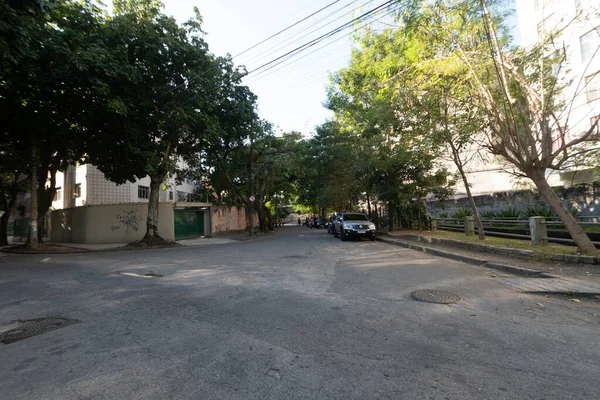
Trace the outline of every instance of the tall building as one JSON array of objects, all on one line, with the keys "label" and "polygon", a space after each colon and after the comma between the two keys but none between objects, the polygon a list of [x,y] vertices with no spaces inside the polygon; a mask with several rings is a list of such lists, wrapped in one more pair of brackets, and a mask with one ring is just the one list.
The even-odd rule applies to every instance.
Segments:
[{"label": "tall building", "polygon": [[[558,146],[588,131],[596,119],[600,118],[600,3],[596,0],[516,0],[516,17],[519,41],[518,45],[527,48],[539,43],[552,33],[552,46],[566,58],[560,68],[556,67],[555,72],[561,80],[567,83],[558,98],[565,102],[565,108],[561,114],[561,125],[566,126],[566,134],[561,138],[558,129],[554,133],[554,146]],[[475,160],[467,165],[467,175],[472,188],[473,195],[481,195],[512,191],[524,188],[526,181],[517,179],[505,172],[497,159],[483,154],[485,161]],[[552,186],[569,186],[573,184],[597,181],[599,176],[591,170],[583,171],[553,171],[547,170],[547,179]],[[456,188],[456,198],[467,196],[464,187],[459,183]],[[595,130],[595,138],[600,140],[600,125]],[[450,170],[456,169],[452,163],[447,163]],[[590,144],[597,146],[598,142]]]}]

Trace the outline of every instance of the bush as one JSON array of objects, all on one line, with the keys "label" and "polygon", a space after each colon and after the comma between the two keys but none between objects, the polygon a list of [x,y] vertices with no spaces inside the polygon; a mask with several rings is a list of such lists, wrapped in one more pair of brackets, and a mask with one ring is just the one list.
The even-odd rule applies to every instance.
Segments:
[{"label": "bush", "polygon": [[442,218],[443,219],[448,218],[448,214],[445,212],[441,212],[440,214],[439,212],[438,218]]},{"label": "bush", "polygon": [[497,213],[496,212],[491,210],[486,210],[488,211],[481,212],[480,215],[482,218],[487,219],[493,219],[497,217]]},{"label": "bush", "polygon": [[455,219],[462,219],[467,216],[472,216],[472,211],[471,209],[463,208],[459,208],[461,209],[457,209],[452,215],[452,218]]},{"label": "bush", "polygon": [[550,218],[557,218],[557,216],[551,208],[544,206],[532,206],[524,210],[521,214],[523,218],[528,218],[537,216],[541,217]]},{"label": "bush", "polygon": [[520,213],[514,207],[510,207],[503,210],[497,213],[497,218],[513,219],[517,219],[520,217]]}]

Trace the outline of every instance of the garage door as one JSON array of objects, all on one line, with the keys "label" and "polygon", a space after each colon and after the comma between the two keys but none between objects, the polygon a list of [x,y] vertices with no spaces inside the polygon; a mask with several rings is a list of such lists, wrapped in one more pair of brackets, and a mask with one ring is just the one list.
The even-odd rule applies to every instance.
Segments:
[{"label": "garage door", "polygon": [[174,210],[175,236],[175,240],[204,236],[204,211],[188,210]]}]

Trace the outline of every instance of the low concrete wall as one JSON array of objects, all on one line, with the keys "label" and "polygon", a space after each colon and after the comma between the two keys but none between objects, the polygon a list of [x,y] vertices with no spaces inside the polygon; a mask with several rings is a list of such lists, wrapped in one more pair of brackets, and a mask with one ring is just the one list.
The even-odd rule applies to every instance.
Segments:
[{"label": "low concrete wall", "polygon": [[[51,211],[51,227],[50,238],[52,242],[97,244],[114,243],[128,243],[141,240],[146,233],[147,203],[125,203],[127,204],[95,205]],[[159,208],[159,235],[166,240],[174,240],[174,203],[160,203]]]},{"label": "low concrete wall", "polygon": [[[238,232],[247,230],[249,226],[249,223],[245,207],[227,206],[212,206],[212,229],[213,235],[223,234],[230,232]],[[254,216],[255,227],[259,227],[258,217],[256,212]]]},{"label": "low concrete wall", "polygon": [[[497,212],[507,208],[515,207],[518,211],[522,211],[532,206],[544,206],[549,208],[548,204],[537,192],[530,190],[521,190],[523,191],[506,192],[502,192],[486,195],[473,196],[480,213],[488,210]],[[558,196],[563,202],[568,209],[577,209],[582,216],[596,216],[600,217],[600,183],[589,183],[587,184],[581,184],[571,187],[559,187],[554,189]],[[441,212],[445,213],[449,216],[458,209],[467,208],[471,208],[467,197],[464,198],[454,199],[438,202],[434,201],[427,204],[433,216],[438,216]]]}]

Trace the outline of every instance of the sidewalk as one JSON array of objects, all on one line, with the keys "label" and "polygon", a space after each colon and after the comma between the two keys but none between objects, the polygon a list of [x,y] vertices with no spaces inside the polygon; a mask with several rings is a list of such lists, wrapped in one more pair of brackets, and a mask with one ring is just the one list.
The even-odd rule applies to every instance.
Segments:
[{"label": "sidewalk", "polygon": [[[79,243],[54,243],[46,240],[44,243],[52,246],[53,250],[48,250],[48,253],[55,253],[53,254],[64,252],[66,253],[94,251],[126,250],[132,250],[135,248],[127,247],[128,243],[89,244]],[[238,235],[231,235],[231,237],[227,236],[223,236],[211,238],[202,238],[184,239],[176,241],[176,243],[182,246],[188,246],[193,247],[207,245],[218,245],[232,243],[245,239],[245,237],[237,237]],[[9,241],[9,246],[4,247],[0,247],[0,251],[15,245],[24,244],[24,241]],[[36,254],[44,254],[44,252],[40,252]],[[64,251],[60,251],[62,247]]]},{"label": "sidewalk", "polygon": [[545,277],[544,275],[582,281],[600,286],[600,266],[585,264],[570,264],[565,262],[524,260],[503,255],[479,252],[457,247],[413,240],[410,240],[409,235],[414,236],[415,231],[398,231],[393,233],[379,232],[377,239],[390,244],[425,252],[442,257],[450,258],[468,263],[524,276],[535,277]]}]

